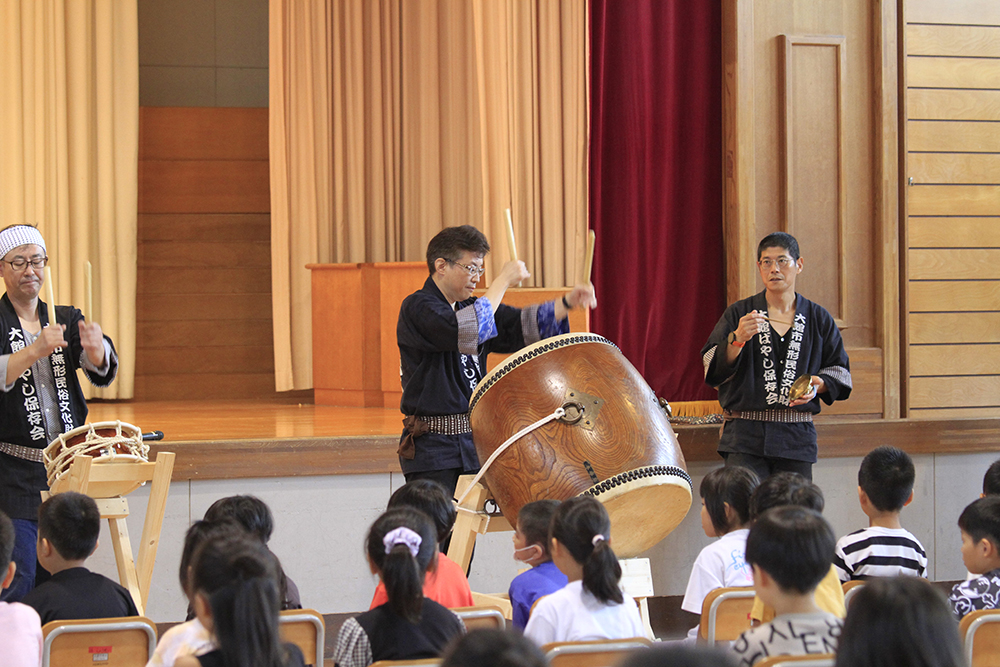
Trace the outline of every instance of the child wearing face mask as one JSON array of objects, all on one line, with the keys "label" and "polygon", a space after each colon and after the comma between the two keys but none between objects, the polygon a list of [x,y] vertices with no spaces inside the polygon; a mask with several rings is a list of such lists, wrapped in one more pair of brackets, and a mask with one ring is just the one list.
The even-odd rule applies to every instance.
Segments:
[{"label": "child wearing face mask", "polygon": [[516,628],[523,629],[527,623],[533,605],[540,598],[564,587],[567,583],[567,577],[554,564],[548,551],[548,532],[552,517],[560,504],[556,500],[541,500],[525,504],[518,514],[516,529],[513,537],[514,547],[514,560],[529,564],[532,568],[520,574],[512,580],[509,590],[509,596],[513,611],[513,623]]}]

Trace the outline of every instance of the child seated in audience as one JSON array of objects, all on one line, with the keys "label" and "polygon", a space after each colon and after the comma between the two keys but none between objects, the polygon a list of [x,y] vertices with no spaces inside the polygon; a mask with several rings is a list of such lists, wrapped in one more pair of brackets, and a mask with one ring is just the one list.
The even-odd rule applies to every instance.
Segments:
[{"label": "child seated in audience", "polygon": [[43,625],[49,621],[137,616],[137,609],[128,590],[104,576],[87,570],[83,565],[97,547],[100,530],[100,514],[94,499],[74,491],[53,495],[38,508],[37,561],[52,575],[50,579],[28,593],[22,601],[37,610]]},{"label": "child seated in audience", "polygon": [[1000,460],[992,462],[984,476],[982,493],[980,497],[984,497],[992,495],[1000,495]]},{"label": "child seated in audience", "polygon": [[[702,549],[693,566],[681,607],[684,611],[700,616],[705,598],[711,591],[724,587],[752,587],[752,571],[745,561],[745,551],[746,539],[749,532],[749,504],[751,496],[759,483],[758,475],[749,469],[737,466],[728,466],[715,469],[704,477],[700,486],[700,494],[702,498],[701,517],[702,528],[707,536],[721,538]],[[697,625],[688,632],[688,641],[696,641],[699,629]]]},{"label": "child seated in audience", "polygon": [[757,595],[777,613],[770,622],[745,631],[730,648],[742,667],[749,667],[765,657],[779,655],[802,655],[835,653],[842,625],[842,619],[821,609],[816,605],[815,590],[830,570],[836,539],[831,528],[817,511],[797,506],[781,506],[767,511],[754,522],[747,539],[746,560],[752,566],[754,586]]},{"label": "child seated in audience", "polygon": [[569,583],[563,588],[539,600],[524,630],[525,636],[541,645],[556,642],[630,638],[646,635],[635,601],[620,590],[621,567],[610,543],[610,519],[603,505],[592,496],[578,496],[562,502],[554,514],[549,533],[552,558],[559,569],[566,574]]},{"label": "child seated in audience", "polygon": [[487,629],[476,629],[461,637],[450,645],[441,662],[441,667],[548,667],[548,662],[538,647],[519,632],[511,630]]},{"label": "child seated in audience", "polygon": [[[214,502],[205,513],[205,521],[216,522],[228,516],[243,526],[246,531],[260,539],[266,547],[269,543],[274,527],[273,516],[267,504],[255,496],[247,495],[238,495],[220,499]],[[282,610],[302,608],[301,599],[297,586],[286,574],[278,561]]]},{"label": "child seated in audience", "polygon": [[[172,667],[177,659],[184,656],[199,656],[217,648],[210,632],[201,623],[196,616],[192,619],[172,627],[161,635],[154,653],[146,667]],[[200,545],[209,540],[245,536],[246,530],[229,517],[221,521],[211,522],[203,520],[195,522],[187,531],[180,560],[179,577],[181,589],[193,609],[194,592],[190,586],[191,563],[194,552]]]},{"label": "child seated in audience", "polygon": [[[35,610],[20,602],[0,602],[0,645],[2,649],[0,656],[0,665],[7,667],[38,667],[42,662],[42,654],[43,640],[39,616]],[[15,530],[13,524],[6,514],[0,511],[0,589],[5,589],[12,584],[17,565],[12,560],[15,537]]]},{"label": "child seated in audience", "polygon": [[[755,522],[763,513],[772,508],[785,505],[792,505],[811,509],[819,513],[823,511],[825,503],[823,495],[819,487],[798,473],[788,472],[779,472],[763,480],[751,497],[750,508],[751,523]],[[827,574],[820,583],[815,592],[816,603],[820,609],[841,618],[847,616],[842,586],[835,568],[831,562]],[[750,618],[754,624],[770,621],[775,615],[775,610],[767,606],[760,596],[755,596]]]},{"label": "child seated in audience", "polygon": [[954,585],[949,600],[958,619],[975,610],[1000,608],[1000,496],[989,496],[979,499],[967,506],[958,519],[962,540],[961,552],[966,568],[978,577]]},{"label": "child seated in audience", "polygon": [[729,653],[718,647],[711,647],[700,645],[683,644],[676,642],[668,642],[645,649],[635,650],[626,659],[619,663],[617,667],[734,667],[735,662]]},{"label": "child seated in audience", "polygon": [[437,532],[428,516],[412,508],[402,507],[387,511],[375,521],[368,534],[366,548],[370,568],[384,583],[388,599],[385,603],[345,622],[341,627],[334,652],[335,664],[339,667],[363,667],[380,660],[426,659],[439,656],[451,640],[464,632],[464,626],[457,616],[439,603],[423,595],[423,582],[425,574],[438,556]]},{"label": "child seated in audience", "polygon": [[[450,535],[456,519],[455,505],[442,484],[428,479],[418,479],[405,484],[392,494],[387,505],[387,509],[406,507],[418,510],[431,518],[435,527],[438,547]],[[474,602],[466,574],[460,566],[443,553],[439,553],[435,562],[424,578],[423,595],[449,608],[474,606]],[[376,588],[370,609],[380,606],[388,600],[384,585],[381,581]]]},{"label": "child seated in audience", "polygon": [[894,577],[872,580],[859,590],[852,602],[840,636],[836,659],[836,667],[966,667],[956,621],[943,594],[923,578],[909,577]]},{"label": "child seated in audience", "polygon": [[880,446],[869,452],[862,461],[858,475],[858,495],[862,510],[868,517],[870,526],[843,536],[837,543],[834,562],[840,581],[844,582],[872,577],[885,577],[905,575],[926,577],[927,555],[921,543],[900,525],[900,512],[912,501],[915,471],[911,458],[900,449],[889,446]]},{"label": "child seated in audience", "polygon": [[529,564],[530,569],[516,576],[512,581],[509,588],[509,597],[513,611],[513,626],[523,630],[528,620],[532,607],[538,599],[562,588],[567,584],[567,578],[552,561],[548,546],[548,532],[552,517],[560,504],[556,500],[539,500],[524,505],[518,513],[517,523],[513,537],[515,560]]},{"label": "child seated in audience", "polygon": [[191,568],[189,588],[193,593],[193,602],[198,620],[211,634],[217,648],[198,656],[189,655],[177,658],[176,667],[221,667],[235,665],[242,667],[301,667],[304,663],[302,652],[294,644],[282,644],[279,637],[280,575],[277,559],[257,537],[246,534],[238,535],[214,536],[200,544],[195,551]]}]

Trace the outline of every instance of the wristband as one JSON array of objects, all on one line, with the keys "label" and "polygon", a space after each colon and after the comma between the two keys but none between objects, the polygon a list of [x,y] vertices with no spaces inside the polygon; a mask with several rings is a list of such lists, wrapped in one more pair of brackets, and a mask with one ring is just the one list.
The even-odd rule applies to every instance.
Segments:
[{"label": "wristband", "polygon": [[744,347],[746,343],[738,340],[736,336],[736,331],[729,333],[728,340],[729,344],[734,346],[740,348]]},{"label": "wristband", "polygon": [[562,303],[567,310],[572,310],[573,308],[569,303],[567,300],[565,295],[564,294],[561,298]]}]

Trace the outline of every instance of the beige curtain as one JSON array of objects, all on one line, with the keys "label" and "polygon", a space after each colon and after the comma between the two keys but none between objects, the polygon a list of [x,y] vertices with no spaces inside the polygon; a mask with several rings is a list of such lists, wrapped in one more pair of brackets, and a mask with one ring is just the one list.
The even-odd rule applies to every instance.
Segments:
[{"label": "beige curtain", "polygon": [[587,46],[586,3],[575,0],[329,0],[310,3],[270,0],[270,50],[272,273],[277,390],[311,387],[311,308],[307,262],[422,261],[428,239],[445,226],[468,223],[483,229],[495,247],[490,266],[493,274],[508,257],[503,209],[512,208],[519,254],[534,275],[529,284],[554,286],[574,283],[581,268],[587,221]]},{"label": "beige curtain", "polygon": [[0,226],[25,222],[37,225],[46,240],[57,302],[84,305],[84,263],[89,260],[93,267],[93,318],[114,339],[121,364],[117,380],[106,390],[96,390],[84,383],[88,396],[129,399],[133,395],[136,323],[136,251],[138,111],[138,55],[136,0],[0,0],[0,141]]}]

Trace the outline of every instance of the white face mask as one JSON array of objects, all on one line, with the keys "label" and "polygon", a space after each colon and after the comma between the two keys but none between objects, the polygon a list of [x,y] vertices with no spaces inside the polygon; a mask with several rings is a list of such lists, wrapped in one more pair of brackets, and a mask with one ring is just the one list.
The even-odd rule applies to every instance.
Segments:
[{"label": "white face mask", "polygon": [[541,550],[541,546],[537,544],[533,544],[519,549],[514,549],[513,555],[513,559],[517,562],[526,562],[531,560],[537,556],[531,555],[523,558],[519,556],[519,552],[530,551],[528,550],[537,549]]}]

